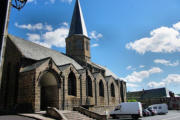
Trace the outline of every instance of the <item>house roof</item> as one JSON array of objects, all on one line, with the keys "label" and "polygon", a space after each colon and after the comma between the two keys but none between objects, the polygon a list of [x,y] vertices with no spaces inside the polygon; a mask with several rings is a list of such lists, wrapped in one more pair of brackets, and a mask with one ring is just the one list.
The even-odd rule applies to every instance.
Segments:
[{"label": "house roof", "polygon": [[70,63],[74,65],[77,70],[79,69],[83,69],[83,67],[76,62],[76,61],[62,53],[59,52],[42,46],[32,42],[19,38],[9,34],[8,36],[10,39],[15,45],[17,47],[24,57],[36,60],[40,60],[45,58],[50,57],[54,60],[57,65],[60,66],[66,64],[70,64]]},{"label": "house roof", "polygon": [[154,89],[140,91],[132,92],[127,92],[127,98],[134,98],[147,99],[158,98],[169,97],[169,91],[165,88],[158,88]]}]

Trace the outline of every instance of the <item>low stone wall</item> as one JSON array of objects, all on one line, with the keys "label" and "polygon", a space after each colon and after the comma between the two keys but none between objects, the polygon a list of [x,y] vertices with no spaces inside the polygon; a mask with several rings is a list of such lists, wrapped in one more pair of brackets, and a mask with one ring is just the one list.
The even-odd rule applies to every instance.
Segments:
[{"label": "low stone wall", "polygon": [[49,116],[58,120],[67,120],[65,116],[58,110],[55,108],[48,107],[47,110],[46,114]]},{"label": "low stone wall", "polygon": [[107,120],[107,116],[105,115],[101,115],[97,113],[93,112],[81,107],[74,107],[73,110],[76,111],[77,111],[91,118],[98,120]]},{"label": "low stone wall", "polygon": [[89,108],[90,111],[103,115],[108,115],[109,112],[113,110],[114,110],[115,106],[95,106],[91,108]]}]

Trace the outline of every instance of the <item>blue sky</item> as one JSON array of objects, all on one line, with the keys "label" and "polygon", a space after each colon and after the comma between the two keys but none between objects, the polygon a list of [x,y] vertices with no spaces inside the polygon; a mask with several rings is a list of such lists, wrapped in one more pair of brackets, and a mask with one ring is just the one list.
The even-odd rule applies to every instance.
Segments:
[{"label": "blue sky", "polygon": [[[89,37],[91,38],[91,54],[93,62],[106,66],[121,78],[127,81],[127,85],[128,91],[132,91],[166,86],[170,90],[174,91],[176,93],[180,93],[180,13],[180,0],[80,0],[81,5]],[[65,52],[65,37],[67,36],[74,6],[75,0],[30,0],[23,9],[19,11],[13,8],[11,10],[9,26],[9,33],[45,46],[57,50],[61,52]]]}]

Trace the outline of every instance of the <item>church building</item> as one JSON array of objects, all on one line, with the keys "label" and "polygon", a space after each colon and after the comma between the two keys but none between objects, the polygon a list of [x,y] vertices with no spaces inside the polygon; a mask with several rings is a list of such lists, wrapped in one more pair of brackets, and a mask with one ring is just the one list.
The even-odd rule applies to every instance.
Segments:
[{"label": "church building", "polygon": [[126,82],[122,80],[113,73],[107,68],[100,65],[96,64],[91,61],[90,40],[88,36],[84,19],[79,0],[76,0],[75,6],[73,14],[70,28],[69,33],[66,39],[66,54],[42,46],[37,44],[20,38],[9,34],[6,40],[6,46],[4,60],[2,82],[0,92],[0,109],[10,110],[14,110],[22,112],[36,112],[44,110],[48,107],[55,107],[61,110],[72,110],[73,107],[80,106],[91,109],[96,108],[100,108],[116,106],[118,104],[126,101]]}]

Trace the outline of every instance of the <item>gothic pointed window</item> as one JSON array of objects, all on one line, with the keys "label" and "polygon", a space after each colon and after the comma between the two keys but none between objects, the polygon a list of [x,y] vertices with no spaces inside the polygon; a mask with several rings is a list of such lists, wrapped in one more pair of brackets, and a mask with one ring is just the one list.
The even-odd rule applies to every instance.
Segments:
[{"label": "gothic pointed window", "polygon": [[68,95],[76,96],[76,78],[74,73],[72,72],[71,72],[68,77]]},{"label": "gothic pointed window", "polygon": [[114,84],[112,82],[111,87],[111,97],[115,97],[115,93]]},{"label": "gothic pointed window", "polygon": [[92,96],[90,97],[94,96],[92,94],[92,81],[90,77],[88,76],[87,75],[86,82],[86,95],[88,96]]},{"label": "gothic pointed window", "polygon": [[104,96],[104,85],[102,81],[103,80],[100,80],[99,85],[99,96],[105,97]]}]

